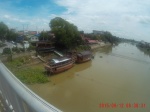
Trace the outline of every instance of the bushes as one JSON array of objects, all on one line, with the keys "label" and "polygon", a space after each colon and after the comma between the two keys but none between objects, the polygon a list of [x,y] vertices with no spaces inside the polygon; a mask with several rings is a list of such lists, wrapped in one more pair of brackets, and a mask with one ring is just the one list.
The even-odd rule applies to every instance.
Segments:
[{"label": "bushes", "polygon": [[24,83],[28,84],[41,83],[45,83],[49,81],[47,76],[45,74],[44,76],[43,69],[42,68],[34,67],[36,68],[29,67],[31,68],[20,69],[15,72],[15,73],[17,77],[18,78]]},{"label": "bushes", "polygon": [[75,48],[77,51],[91,50],[91,47],[87,45],[81,45]]},{"label": "bushes", "polygon": [[24,49],[22,48],[13,47],[12,49],[10,48],[5,48],[3,49],[3,53],[1,54],[11,54],[12,52],[21,53],[19,52],[24,52]]},{"label": "bushes", "polygon": [[24,48],[20,48],[14,47],[13,46],[12,51],[17,53],[24,52]]},{"label": "bushes", "polygon": [[24,57],[17,58],[9,62],[6,62],[5,64],[14,74],[14,75],[24,83],[28,84],[41,83],[45,83],[49,81],[48,77],[44,74],[44,69],[43,64],[39,65],[36,65],[32,66],[34,65],[23,66],[25,65],[29,63],[30,63],[30,56],[22,56]]},{"label": "bushes", "polygon": [[3,51],[2,55],[3,54],[11,54],[11,49],[9,48],[4,48]]},{"label": "bushes", "polygon": [[26,50],[30,51],[35,50],[36,47],[31,45],[30,45],[28,49]]}]

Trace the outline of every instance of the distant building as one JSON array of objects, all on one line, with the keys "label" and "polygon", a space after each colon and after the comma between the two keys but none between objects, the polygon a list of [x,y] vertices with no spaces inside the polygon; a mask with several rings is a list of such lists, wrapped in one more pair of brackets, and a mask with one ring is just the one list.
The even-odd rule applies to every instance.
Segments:
[{"label": "distant building", "polygon": [[105,32],[106,31],[101,31],[93,30],[93,34],[104,34]]},{"label": "distant building", "polygon": [[31,42],[35,42],[39,41],[39,37],[35,35],[34,35],[30,37],[29,40]]},{"label": "distant building", "polygon": [[20,35],[24,35],[24,31],[18,31],[17,33]]},{"label": "distant building", "polygon": [[28,31],[28,35],[36,35],[37,33],[37,31]]},{"label": "distant building", "polygon": [[84,41],[88,44],[98,44],[100,42],[97,40],[93,40],[89,38],[84,38]]},{"label": "distant building", "polygon": [[23,45],[25,49],[29,48],[29,42],[27,41],[23,41]]},{"label": "distant building", "polygon": [[16,42],[20,42],[24,41],[24,37],[25,36],[21,35],[16,38]]},{"label": "distant building", "polygon": [[24,30],[16,32],[20,35],[35,35],[39,33],[36,31],[25,31],[27,30],[23,31]]}]

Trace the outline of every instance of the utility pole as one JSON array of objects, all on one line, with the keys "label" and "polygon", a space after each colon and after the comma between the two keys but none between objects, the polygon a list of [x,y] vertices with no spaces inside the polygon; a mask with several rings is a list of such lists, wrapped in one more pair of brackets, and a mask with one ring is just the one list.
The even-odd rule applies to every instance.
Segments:
[{"label": "utility pole", "polygon": [[38,35],[38,27],[36,25],[36,31]]},{"label": "utility pole", "polygon": [[23,26],[23,36],[24,34],[24,24],[22,24]]}]

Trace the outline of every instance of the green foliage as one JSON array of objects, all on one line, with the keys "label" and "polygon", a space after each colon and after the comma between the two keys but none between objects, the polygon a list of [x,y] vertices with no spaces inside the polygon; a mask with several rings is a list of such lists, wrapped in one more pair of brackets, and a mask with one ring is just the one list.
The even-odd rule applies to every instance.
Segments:
[{"label": "green foliage", "polygon": [[34,46],[30,45],[28,49],[26,50],[31,51],[36,49],[36,47]]},{"label": "green foliage", "polygon": [[15,72],[16,75],[18,79],[19,79],[24,83],[30,84],[39,83],[43,83],[48,82],[48,78],[43,74],[43,70],[40,68],[27,68],[23,69],[19,69],[16,71]]},{"label": "green foliage", "polygon": [[87,37],[94,40],[98,40],[98,36],[93,34],[85,34],[85,37]]},{"label": "green foliage", "polygon": [[11,41],[11,40],[16,41],[16,37],[19,35],[12,30],[8,30],[7,37],[6,35],[6,40]]},{"label": "green foliage", "polygon": [[49,32],[43,31],[42,31],[40,35],[39,40],[43,41],[47,40],[45,41],[49,40],[50,36],[48,33]]},{"label": "green foliage", "polygon": [[52,19],[50,23],[50,27],[52,31],[55,35],[56,41],[56,47],[66,48],[69,49],[73,48],[81,43],[82,40],[79,34],[78,30],[76,26],[63,19],[59,17],[55,17],[57,18]]},{"label": "green foliage", "polygon": [[12,48],[12,52],[20,53],[25,51],[24,48],[20,48],[14,47]]},{"label": "green foliage", "polygon": [[19,67],[20,66],[24,64],[18,59],[16,61],[15,59],[13,60],[8,62],[7,65],[8,66],[11,68]]},{"label": "green foliage", "polygon": [[87,45],[82,45],[78,46],[74,49],[77,49],[75,50],[79,52],[87,50],[91,50],[91,47]]},{"label": "green foliage", "polygon": [[11,54],[11,49],[9,48],[4,48],[3,51],[2,55],[3,54]]},{"label": "green foliage", "polygon": [[8,28],[7,25],[2,22],[0,22],[0,38],[1,40],[5,40],[8,32]]},{"label": "green foliage", "polygon": [[10,67],[16,68],[23,65],[23,64],[27,63],[30,58],[28,56],[24,56],[24,57],[17,58],[12,60],[11,62],[7,62],[7,66]]},{"label": "green foliage", "polygon": [[111,43],[111,44],[119,42],[121,40],[119,38],[111,34],[111,33],[107,31],[105,32],[101,33],[103,34],[93,35],[93,38],[95,38],[99,40],[103,40],[102,41]]},{"label": "green foliage", "polygon": [[[44,72],[43,65],[39,66],[38,65],[34,66],[27,67],[21,67],[26,64],[29,63],[30,59],[30,57],[29,56],[26,56],[18,58],[12,60],[12,61],[7,62],[6,65],[14,74],[19,79],[24,83],[30,84],[37,83],[44,83],[49,81],[47,76],[43,74],[45,73]],[[20,67],[20,68],[17,67]]]},{"label": "green foliage", "polygon": [[13,31],[14,30],[9,29],[7,25],[2,22],[0,22],[0,40],[10,40],[8,41],[12,40],[15,41],[17,36],[19,35]]},{"label": "green foliage", "polygon": [[12,49],[13,52],[20,53],[21,52],[20,48],[14,47]]}]

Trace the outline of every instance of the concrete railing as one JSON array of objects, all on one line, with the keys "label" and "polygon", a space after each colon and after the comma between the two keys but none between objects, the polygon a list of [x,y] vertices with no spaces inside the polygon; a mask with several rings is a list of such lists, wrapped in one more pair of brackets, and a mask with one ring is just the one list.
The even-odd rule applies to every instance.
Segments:
[{"label": "concrete railing", "polygon": [[10,112],[61,112],[61,111],[45,101],[37,95],[34,93],[29,89],[22,83],[6,68],[4,64],[0,61],[0,97],[4,100],[6,104],[9,108]]}]

